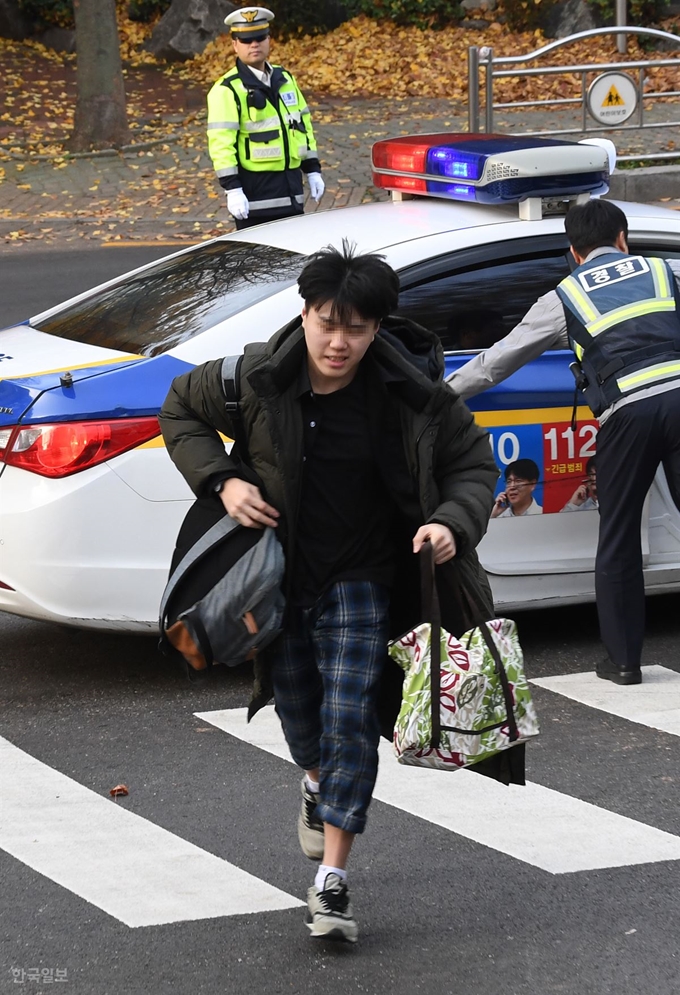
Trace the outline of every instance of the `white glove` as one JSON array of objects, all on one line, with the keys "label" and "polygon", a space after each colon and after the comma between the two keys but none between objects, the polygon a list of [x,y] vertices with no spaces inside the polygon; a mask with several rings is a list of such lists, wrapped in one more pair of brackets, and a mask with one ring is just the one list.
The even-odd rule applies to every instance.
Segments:
[{"label": "white glove", "polygon": [[247,198],[241,188],[233,189],[227,191],[227,205],[228,209],[234,218],[240,220],[244,220],[248,218],[249,212],[249,203]]},{"label": "white glove", "polygon": [[308,174],[307,173],[307,178],[312,198],[318,203],[324,193],[325,185],[320,172],[313,172]]}]

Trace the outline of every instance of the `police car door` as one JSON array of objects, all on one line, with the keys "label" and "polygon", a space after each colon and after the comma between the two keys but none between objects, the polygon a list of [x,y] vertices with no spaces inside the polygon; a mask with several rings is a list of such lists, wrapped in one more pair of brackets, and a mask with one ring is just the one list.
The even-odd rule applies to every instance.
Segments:
[{"label": "police car door", "polygon": [[[497,604],[506,606],[586,600],[594,597],[594,562],[599,524],[597,505],[596,456],[597,421],[585,405],[577,406],[575,431],[571,425],[575,386],[569,367],[574,355],[565,349],[547,352],[503,383],[467,401],[478,423],[488,429],[501,475],[487,535],[478,550],[490,577]],[[463,364],[474,354],[506,335],[540,295],[552,289],[570,272],[568,244],[564,235],[543,235],[468,249],[434,259],[401,273],[400,313],[434,330],[443,339],[448,374]],[[645,558],[650,557],[646,523],[642,535]]]}]

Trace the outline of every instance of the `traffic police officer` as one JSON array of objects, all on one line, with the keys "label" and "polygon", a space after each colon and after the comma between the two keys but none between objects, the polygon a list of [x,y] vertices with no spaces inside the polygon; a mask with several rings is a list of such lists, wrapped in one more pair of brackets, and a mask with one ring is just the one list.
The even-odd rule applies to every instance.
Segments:
[{"label": "traffic police officer", "polygon": [[269,24],[275,15],[264,7],[243,7],[228,15],[224,22],[230,27],[233,47],[237,57],[236,65],[214,84],[208,95],[208,143],[209,151],[220,185],[227,191],[227,205],[239,229],[263,222],[301,214],[303,210],[302,172],[306,173],[312,197],[318,202],[324,190],[308,106],[292,74],[279,66],[272,66],[267,61],[270,47]]},{"label": "traffic police officer", "polygon": [[564,224],[577,267],[555,290],[541,297],[509,335],[446,378],[455,391],[465,399],[496,384],[549,348],[573,348],[578,359],[577,384],[600,423],[597,445],[597,495],[601,515],[595,575],[597,604],[601,634],[609,659],[597,664],[597,675],[621,685],[641,682],[640,661],[644,628],[644,583],[640,534],[643,505],[659,464],[663,465],[674,501],[680,508],[680,261],[628,254],[626,216],[614,203],[594,198],[569,210]]}]

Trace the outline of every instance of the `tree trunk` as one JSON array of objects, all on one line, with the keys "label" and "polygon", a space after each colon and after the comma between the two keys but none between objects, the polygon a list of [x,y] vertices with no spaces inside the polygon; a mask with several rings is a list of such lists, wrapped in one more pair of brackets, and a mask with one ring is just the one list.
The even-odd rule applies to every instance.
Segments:
[{"label": "tree trunk", "polygon": [[126,102],[116,18],[115,0],[73,0],[76,30],[77,74],[77,96],[74,129],[69,145],[74,152],[101,148],[119,147],[129,142],[130,138],[126,114]]}]

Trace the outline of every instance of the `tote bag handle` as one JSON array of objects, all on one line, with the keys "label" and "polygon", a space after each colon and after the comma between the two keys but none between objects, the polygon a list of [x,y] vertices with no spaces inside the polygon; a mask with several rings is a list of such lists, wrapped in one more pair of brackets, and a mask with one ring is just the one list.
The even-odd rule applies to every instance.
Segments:
[{"label": "tote bag handle", "polygon": [[[425,617],[430,623],[431,642],[430,665],[431,715],[432,734],[430,745],[431,749],[438,749],[441,741],[440,683],[441,677],[441,608],[436,583],[434,553],[431,543],[427,541],[421,548],[420,555],[422,603]],[[496,673],[501,683],[508,724],[510,742],[516,742],[519,737],[507,674],[496,644],[488,630],[487,623],[479,606],[473,599],[461,582],[458,568],[455,564],[455,581],[454,592],[459,602],[466,601],[473,618],[480,619],[474,626],[480,630],[494,661]]]}]

